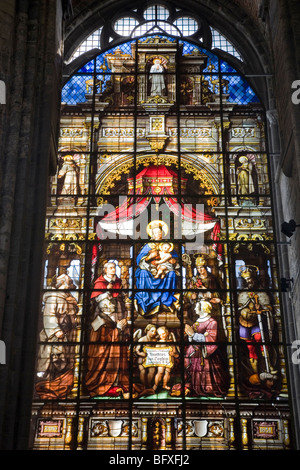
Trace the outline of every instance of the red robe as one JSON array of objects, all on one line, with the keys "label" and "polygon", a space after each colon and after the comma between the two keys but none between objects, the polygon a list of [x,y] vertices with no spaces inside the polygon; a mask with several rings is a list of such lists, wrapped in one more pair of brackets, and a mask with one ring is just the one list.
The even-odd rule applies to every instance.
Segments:
[{"label": "red robe", "polygon": [[119,396],[121,392],[116,390],[121,389],[125,392],[129,392],[129,367],[127,354],[128,348],[124,345],[120,344],[122,332],[114,324],[104,324],[96,331],[92,330],[90,336],[90,343],[88,348],[87,369],[85,380],[86,386],[89,392],[90,396]]},{"label": "red robe", "polygon": [[191,392],[191,396],[209,396],[222,397],[226,395],[229,387],[229,376],[226,364],[219,350],[217,340],[218,326],[216,320],[211,317],[208,320],[194,323],[194,328],[197,333],[206,334],[205,339],[205,343],[194,343],[187,347],[184,360],[185,366],[186,382],[186,386]]},{"label": "red robe", "polygon": [[[119,396],[121,393],[120,388],[124,392],[129,392],[129,374],[128,345],[119,343],[124,340],[122,331],[117,327],[115,322],[104,316],[103,317],[105,322],[97,331],[91,330],[90,339],[87,355],[87,369],[85,377],[85,383],[90,396]],[[93,298],[108,291],[107,286],[109,282],[101,275],[95,282],[95,290],[90,297]],[[113,289],[121,289],[121,281],[117,276],[114,282]],[[111,293],[114,298],[118,297],[121,293],[112,291]]]},{"label": "red robe", "polygon": [[[94,298],[108,290],[107,287],[109,283],[110,282],[105,279],[102,274],[100,277],[96,279],[94,286],[94,290],[91,295],[91,298]],[[114,281],[112,281],[113,287],[112,289],[120,289],[122,286],[121,280],[117,277],[116,276]],[[119,296],[119,292],[112,292],[112,296],[115,298]],[[98,289],[100,290],[95,290]]]}]

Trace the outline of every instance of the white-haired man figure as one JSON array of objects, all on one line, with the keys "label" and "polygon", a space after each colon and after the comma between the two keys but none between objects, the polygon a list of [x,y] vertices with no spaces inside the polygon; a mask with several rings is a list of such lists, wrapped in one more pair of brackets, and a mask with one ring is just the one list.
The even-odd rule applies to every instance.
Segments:
[{"label": "white-haired man figure", "polygon": [[76,300],[70,292],[70,290],[75,288],[72,279],[66,274],[62,274],[56,278],[55,290],[51,290],[45,293],[43,297],[43,328],[40,333],[40,339],[41,343],[38,360],[38,370],[37,374],[40,380],[36,385],[36,392],[43,398],[61,398],[66,396],[72,388],[73,382],[73,372],[75,356],[75,350],[74,343],[76,340],[78,320],[77,316],[79,308]]}]

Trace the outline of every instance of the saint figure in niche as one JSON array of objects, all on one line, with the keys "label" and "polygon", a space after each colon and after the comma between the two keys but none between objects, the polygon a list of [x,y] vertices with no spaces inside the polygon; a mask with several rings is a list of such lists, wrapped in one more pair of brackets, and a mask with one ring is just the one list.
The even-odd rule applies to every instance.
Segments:
[{"label": "saint figure in niche", "polygon": [[60,194],[63,196],[73,196],[78,194],[79,190],[79,186],[78,182],[79,174],[78,168],[72,156],[70,155],[66,155],[63,160],[63,164],[57,176],[59,181],[62,182],[62,188]]},{"label": "saint figure in niche", "polygon": [[253,165],[246,156],[240,156],[239,161],[240,165],[238,166],[236,171],[237,173],[237,179],[238,191],[239,195],[252,195],[255,191],[255,187],[253,177],[252,175]]},{"label": "saint figure in niche", "polygon": [[161,62],[161,59],[157,58],[153,60],[153,64],[150,69],[149,82],[150,80],[151,86],[150,95],[153,96],[162,96],[166,95],[166,91],[164,75],[164,68]]},{"label": "saint figure in niche", "polygon": [[270,398],[278,394],[278,387],[280,380],[279,367],[278,360],[279,356],[276,345],[277,341],[277,326],[273,315],[272,302],[271,298],[267,292],[260,290],[257,292],[253,291],[254,286],[262,286],[258,275],[259,269],[255,266],[244,266],[241,271],[241,276],[246,282],[248,290],[242,291],[237,296],[239,316],[239,335],[241,340],[246,346],[241,363],[243,380],[242,384],[244,389],[249,395],[250,398],[262,397],[266,398]]}]

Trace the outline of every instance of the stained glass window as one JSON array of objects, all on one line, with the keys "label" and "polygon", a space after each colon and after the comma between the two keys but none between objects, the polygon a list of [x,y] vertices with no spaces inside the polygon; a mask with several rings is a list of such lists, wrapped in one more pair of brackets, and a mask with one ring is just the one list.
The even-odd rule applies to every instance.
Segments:
[{"label": "stained glass window", "polygon": [[[254,90],[235,69],[210,51],[185,39],[167,36],[161,32],[129,40],[101,53],[73,75],[63,88],[57,173],[50,180],[46,225],[44,282],[32,417],[32,449],[176,450],[281,449],[289,447],[288,393],[285,364],[270,186],[263,109]],[[116,29],[134,26],[131,21],[123,20]],[[159,12],[160,21],[167,21],[163,7]]]}]

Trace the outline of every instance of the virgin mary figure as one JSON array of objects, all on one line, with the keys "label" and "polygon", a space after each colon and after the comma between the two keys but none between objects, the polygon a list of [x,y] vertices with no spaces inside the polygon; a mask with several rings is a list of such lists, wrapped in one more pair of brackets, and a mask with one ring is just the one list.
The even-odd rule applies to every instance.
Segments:
[{"label": "virgin mary figure", "polygon": [[136,257],[137,267],[135,274],[136,284],[137,291],[135,295],[135,300],[139,313],[144,316],[152,316],[158,313],[162,309],[172,311],[176,310],[176,303],[178,300],[174,294],[178,281],[178,274],[177,270],[178,264],[178,255],[174,249],[171,249],[170,254],[171,256],[168,262],[168,267],[163,276],[157,276],[155,266],[159,264],[160,250],[160,245],[162,244],[163,236],[167,234],[168,230],[167,223],[157,220],[149,223],[147,227],[147,232],[151,237],[151,241],[144,245]]}]

